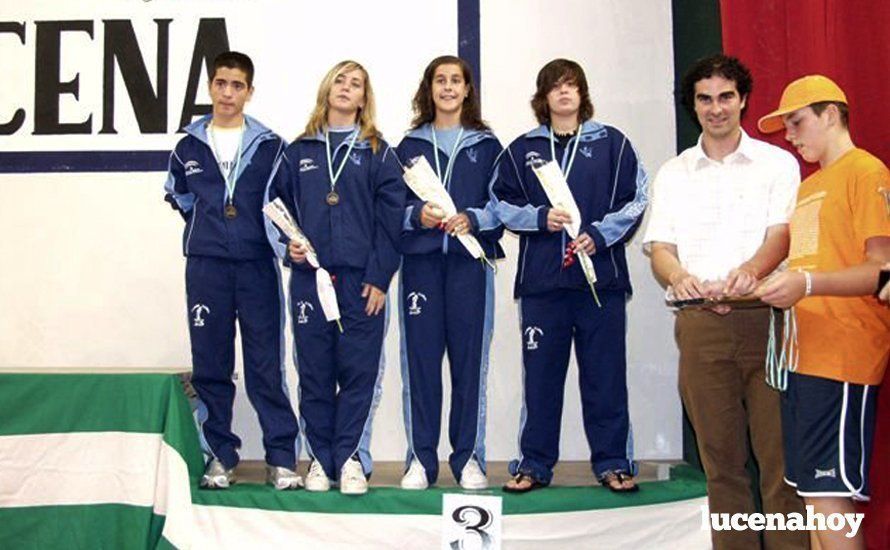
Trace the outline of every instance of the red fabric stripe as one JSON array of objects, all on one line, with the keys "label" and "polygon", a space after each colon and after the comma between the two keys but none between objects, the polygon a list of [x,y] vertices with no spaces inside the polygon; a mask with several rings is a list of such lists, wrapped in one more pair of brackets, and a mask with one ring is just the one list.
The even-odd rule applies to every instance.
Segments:
[{"label": "red fabric stripe", "polygon": [[[890,158],[890,40],[886,37],[890,26],[890,2],[877,0],[765,0],[758,2],[747,2],[740,0],[720,0],[724,52],[738,57],[752,70],[755,83],[743,125],[751,135],[785,146],[782,133],[765,136],[756,131],[756,122],[759,117],[775,109],[785,85],[796,78],[809,74],[821,73],[835,80],[844,90],[851,104],[851,130],[855,143],[887,162]],[[808,166],[807,174],[816,168]]]},{"label": "red fabric stripe", "polygon": [[[756,119],[776,108],[783,89],[790,81],[808,74],[821,73],[835,80],[845,92],[850,102],[851,133],[856,144],[890,164],[890,28],[890,2],[879,0],[766,0],[755,2],[736,0],[720,0],[724,52],[739,58],[752,70],[755,88],[748,100],[747,116],[742,124],[751,135],[787,148],[782,131],[765,137],[756,130]],[[890,548],[890,444],[890,369],[879,394],[877,430],[871,470],[872,503],[862,508],[866,511],[866,537],[869,548]],[[817,168],[806,164],[803,171],[806,176]]]}]

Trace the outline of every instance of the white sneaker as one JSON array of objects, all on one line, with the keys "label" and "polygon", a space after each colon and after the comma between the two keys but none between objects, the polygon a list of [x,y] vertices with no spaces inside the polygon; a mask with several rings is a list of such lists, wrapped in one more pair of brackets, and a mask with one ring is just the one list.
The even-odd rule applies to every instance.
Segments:
[{"label": "white sneaker", "polygon": [[274,466],[266,464],[266,481],[277,490],[288,490],[297,489],[303,486],[303,479],[293,470],[288,469],[284,467]]},{"label": "white sneaker", "polygon": [[214,458],[207,465],[204,473],[200,481],[200,486],[205,488],[214,489],[227,489],[236,481],[234,469],[226,469],[218,459]]},{"label": "white sneaker", "polygon": [[401,480],[401,488],[408,490],[423,490],[428,488],[429,484],[425,470],[420,461],[415,458],[412,460],[408,469]]},{"label": "white sneaker", "polygon": [[486,489],[488,486],[487,478],[485,474],[481,469],[477,461],[473,458],[471,458],[462,469],[461,474],[460,486],[466,490],[479,490]]},{"label": "white sneaker", "polygon": [[327,492],[330,488],[330,480],[326,474],[321,464],[317,461],[313,460],[310,465],[305,482],[305,490],[312,492]]},{"label": "white sneaker", "polygon": [[362,465],[358,460],[351,458],[342,466],[340,474],[340,494],[357,495],[365,494],[368,490],[368,482],[363,471]]}]

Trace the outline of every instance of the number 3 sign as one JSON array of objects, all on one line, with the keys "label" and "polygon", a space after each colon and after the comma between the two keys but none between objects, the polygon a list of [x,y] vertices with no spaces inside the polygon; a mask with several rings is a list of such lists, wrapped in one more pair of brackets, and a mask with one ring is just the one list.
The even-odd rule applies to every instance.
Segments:
[{"label": "number 3 sign", "polygon": [[442,550],[500,550],[502,537],[501,533],[502,501],[501,497],[466,494],[444,494],[442,519],[443,527]]}]

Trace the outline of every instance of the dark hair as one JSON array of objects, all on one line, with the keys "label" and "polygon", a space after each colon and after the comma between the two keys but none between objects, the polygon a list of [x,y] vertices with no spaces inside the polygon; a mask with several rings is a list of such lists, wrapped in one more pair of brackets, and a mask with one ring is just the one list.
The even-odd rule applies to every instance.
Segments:
[{"label": "dark hair", "polygon": [[592,118],[594,111],[590,97],[588,84],[583,70],[579,64],[571,60],[559,58],[551,61],[542,67],[537,76],[536,83],[537,89],[531,100],[531,106],[537,119],[540,124],[550,124],[550,112],[547,100],[547,94],[559,85],[567,81],[578,85],[580,98],[579,123]]},{"label": "dark hair", "polygon": [[411,123],[411,128],[415,129],[427,123],[432,123],[435,118],[436,110],[432,95],[432,84],[436,69],[443,65],[452,64],[460,67],[466,85],[467,95],[463,102],[461,110],[461,125],[465,127],[480,130],[486,130],[490,127],[481,119],[481,107],[471,69],[467,62],[458,57],[450,55],[443,55],[432,60],[425,69],[412,103],[414,117]]},{"label": "dark hair", "polygon": [[817,116],[821,115],[829,105],[835,105],[838,109],[843,128],[849,129],[849,110],[848,105],[842,102],[828,101],[824,101],[811,104],[810,107]]},{"label": "dark hair", "polygon": [[[737,58],[721,54],[717,54],[697,60],[686,72],[682,78],[680,90],[681,101],[693,120],[698,121],[695,111],[695,84],[701,80],[710,78],[714,76],[720,76],[728,80],[735,82],[736,88],[741,98],[745,99],[753,89],[753,80],[750,72],[746,66],[740,62]],[[742,110],[742,115],[747,108],[747,103]]]},{"label": "dark hair", "polygon": [[254,66],[250,57],[242,53],[234,51],[228,51],[220,54],[214,59],[213,66],[213,72],[210,76],[210,81],[214,78],[218,69],[223,68],[237,69],[242,70],[245,74],[248,87],[252,87],[252,83],[254,75]]}]

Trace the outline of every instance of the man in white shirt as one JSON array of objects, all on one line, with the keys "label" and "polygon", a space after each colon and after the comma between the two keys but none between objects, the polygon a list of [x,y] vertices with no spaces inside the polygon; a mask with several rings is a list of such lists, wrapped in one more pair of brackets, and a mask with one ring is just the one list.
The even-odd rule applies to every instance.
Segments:
[{"label": "man in white shirt", "polygon": [[[652,187],[650,218],[644,240],[655,273],[676,299],[747,295],[786,258],[789,243],[788,218],[800,179],[798,164],[789,152],[749,137],[739,125],[753,83],[749,71],[735,58],[718,55],[698,61],[685,75],[681,85],[682,101],[703,129],[698,143],[662,165]],[[681,310],[676,317],[676,333],[680,354],[679,383],[682,400],[696,433],[698,446],[707,479],[710,513],[754,513],[756,509],[747,467],[749,442],[759,465],[763,512],[770,513],[802,512],[802,503],[785,483],[778,393],[765,385],[764,368],[771,313],[768,308],[735,309],[723,304],[707,310]],[[713,548],[760,548],[758,531],[712,531]],[[807,539],[799,532],[765,531],[767,548],[805,548]]]}]

